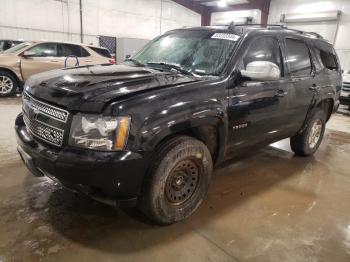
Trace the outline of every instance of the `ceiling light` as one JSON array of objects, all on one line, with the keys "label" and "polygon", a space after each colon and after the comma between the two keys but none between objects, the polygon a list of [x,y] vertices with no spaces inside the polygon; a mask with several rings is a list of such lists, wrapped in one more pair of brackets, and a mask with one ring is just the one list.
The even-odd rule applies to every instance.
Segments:
[{"label": "ceiling light", "polygon": [[227,2],[224,0],[219,1],[217,3],[218,7],[223,8],[227,6]]}]

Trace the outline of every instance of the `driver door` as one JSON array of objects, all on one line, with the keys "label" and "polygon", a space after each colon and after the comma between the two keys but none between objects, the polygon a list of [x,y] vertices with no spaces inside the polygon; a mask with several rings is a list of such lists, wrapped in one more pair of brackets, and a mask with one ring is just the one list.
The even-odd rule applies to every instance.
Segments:
[{"label": "driver door", "polygon": [[28,56],[22,55],[21,60],[21,71],[23,79],[26,80],[32,75],[43,72],[55,69],[64,68],[64,58],[58,57],[57,48],[57,43],[40,43],[27,50],[24,52],[29,54]]},{"label": "driver door", "polygon": [[250,62],[265,61],[271,62],[278,66],[280,70],[280,78],[277,80],[260,81],[244,77],[239,73],[235,76],[234,83],[229,89],[228,113],[229,121],[229,129],[228,154],[236,153],[238,149],[253,146],[259,144],[268,144],[272,142],[283,138],[288,132],[288,117],[289,89],[291,85],[284,76],[284,64],[280,44],[280,39],[275,36],[266,35],[252,38],[243,46],[248,46],[238,60],[237,71],[245,70]]}]

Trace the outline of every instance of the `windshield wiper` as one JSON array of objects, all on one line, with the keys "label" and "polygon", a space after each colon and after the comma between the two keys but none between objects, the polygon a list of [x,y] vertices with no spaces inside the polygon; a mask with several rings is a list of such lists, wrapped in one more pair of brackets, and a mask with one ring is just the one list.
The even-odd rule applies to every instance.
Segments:
[{"label": "windshield wiper", "polygon": [[129,58],[124,61],[126,62],[133,62],[135,65],[143,67],[146,65],[142,63],[137,60],[132,58]]},{"label": "windshield wiper", "polygon": [[182,68],[183,67],[177,66],[179,65],[170,64],[162,62],[149,62],[145,64],[148,66],[154,66],[164,68],[170,70],[174,69],[175,70],[183,74],[193,76],[195,75],[191,72]]}]

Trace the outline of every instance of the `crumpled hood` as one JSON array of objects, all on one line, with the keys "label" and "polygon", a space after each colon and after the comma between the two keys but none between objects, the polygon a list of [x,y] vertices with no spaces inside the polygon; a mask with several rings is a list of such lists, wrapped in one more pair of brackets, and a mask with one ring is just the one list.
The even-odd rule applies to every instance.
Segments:
[{"label": "crumpled hood", "polygon": [[181,75],[176,72],[161,71],[145,67],[136,67],[125,65],[99,65],[95,66],[88,66],[50,71],[33,76],[26,82],[25,91],[37,98],[64,108],[75,111],[94,112],[99,112],[111,101],[137,93],[156,88],[171,86],[178,84],[197,81],[195,77]]}]

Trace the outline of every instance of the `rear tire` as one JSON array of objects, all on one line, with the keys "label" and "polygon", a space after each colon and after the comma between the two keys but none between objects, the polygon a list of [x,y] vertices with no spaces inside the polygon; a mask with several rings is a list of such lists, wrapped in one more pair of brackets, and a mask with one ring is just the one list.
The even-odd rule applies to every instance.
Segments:
[{"label": "rear tire", "polygon": [[18,85],[16,78],[10,73],[6,71],[0,70],[0,97],[13,96],[15,93],[17,89]]},{"label": "rear tire", "polygon": [[315,153],[319,147],[322,141],[324,135],[326,122],[326,113],[322,110],[317,110],[309,120],[305,129],[300,133],[290,138],[290,142],[291,148],[294,153],[301,156],[307,156],[311,155]]},{"label": "rear tire", "polygon": [[199,206],[202,202],[207,192],[212,172],[212,159],[208,148],[200,141],[190,137],[184,136],[179,136],[169,140],[159,147],[156,151],[154,160],[145,183],[145,189],[139,204],[139,208],[153,221],[159,224],[165,225],[174,223],[183,220],[192,214]]}]

